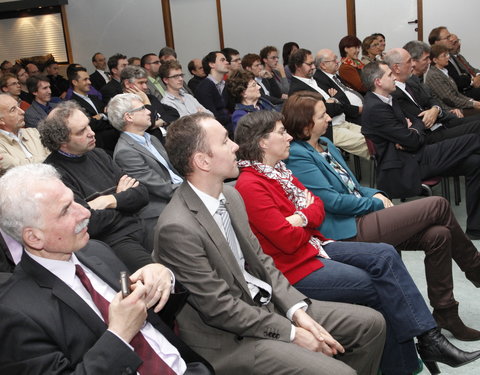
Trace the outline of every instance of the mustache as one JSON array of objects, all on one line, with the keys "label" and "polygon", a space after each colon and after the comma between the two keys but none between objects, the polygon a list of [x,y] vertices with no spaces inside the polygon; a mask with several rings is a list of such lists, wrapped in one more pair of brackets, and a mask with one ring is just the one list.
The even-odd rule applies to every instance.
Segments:
[{"label": "mustache", "polygon": [[83,229],[87,227],[89,222],[89,218],[85,219],[81,222],[75,226],[75,234],[76,234],[80,233]]}]

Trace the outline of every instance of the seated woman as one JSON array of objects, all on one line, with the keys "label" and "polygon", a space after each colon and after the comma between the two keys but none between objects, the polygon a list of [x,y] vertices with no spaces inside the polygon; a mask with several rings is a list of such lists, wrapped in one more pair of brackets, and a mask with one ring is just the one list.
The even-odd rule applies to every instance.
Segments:
[{"label": "seated woman", "polygon": [[300,48],[298,44],[295,42],[288,42],[283,45],[282,52],[282,56],[283,64],[286,76],[289,83],[292,77],[292,73],[289,68],[288,65],[289,58],[291,54]]},{"label": "seated woman", "polygon": [[466,96],[460,93],[455,82],[448,74],[446,67],[449,63],[449,53],[448,48],[442,45],[432,45],[430,53],[431,65],[425,76],[425,83],[432,91],[433,96],[443,101],[450,109],[457,108],[461,109],[464,113],[465,116],[473,115],[480,113],[480,102]]},{"label": "seated woman", "polygon": [[386,41],[385,36],[381,33],[373,33],[372,36],[376,37],[379,44],[378,50],[379,48],[378,58],[382,60],[384,56],[386,47]]},{"label": "seated woman", "polygon": [[366,65],[371,62],[376,60],[380,53],[380,43],[378,37],[374,35],[370,35],[365,38],[362,43],[362,60],[361,58],[362,63]]},{"label": "seated woman", "polygon": [[356,36],[349,35],[342,38],[339,43],[339,52],[341,56],[341,64],[339,68],[338,73],[342,80],[353,89],[361,94],[365,94],[367,90],[364,86],[361,80],[361,69],[363,69],[364,65],[358,58],[361,42]]},{"label": "seated woman", "polygon": [[304,185],[324,202],[326,217],[318,229],[326,236],[337,240],[341,240],[389,243],[400,250],[425,250],[425,268],[430,304],[434,308],[433,315],[440,327],[449,330],[457,339],[469,341],[480,339],[480,332],[465,326],[458,314],[458,302],[454,299],[451,263],[453,258],[467,276],[476,286],[480,286],[480,254],[461,229],[451,210],[449,202],[440,197],[429,197],[395,206],[381,191],[361,186],[347,166],[340,153],[330,141],[322,136],[325,132],[317,130],[316,124],[318,117],[322,115],[323,104],[318,95],[307,92],[298,92],[287,101],[284,106],[285,126],[293,138],[287,165]]},{"label": "seated woman", "polygon": [[230,96],[235,103],[234,111],[232,114],[232,121],[234,128],[236,127],[238,120],[246,114],[250,112],[262,110],[269,110],[278,111],[279,109],[266,99],[261,97],[260,88],[252,72],[246,71],[240,71],[240,70],[233,73],[226,82],[226,88]]},{"label": "seated woman", "polygon": [[[419,354],[432,372],[438,371],[434,360],[457,366],[480,357],[480,352],[470,353],[461,352],[450,344],[440,332],[425,303],[394,247],[381,243],[337,242],[326,239],[316,228],[321,224],[325,214],[322,201],[311,193],[295,178],[282,161],[288,156],[291,137],[284,128],[281,114],[274,112],[260,111],[246,115],[239,121],[235,134],[235,139],[239,146],[238,154],[241,173],[236,186],[244,200],[252,230],[257,237],[265,253],[273,257],[276,266],[299,291],[314,299],[361,304],[375,308],[383,314],[387,323],[387,338],[381,364],[382,374],[408,374],[416,370],[418,363],[413,338],[417,335]],[[330,119],[323,104],[320,100],[313,132],[324,132]]]}]

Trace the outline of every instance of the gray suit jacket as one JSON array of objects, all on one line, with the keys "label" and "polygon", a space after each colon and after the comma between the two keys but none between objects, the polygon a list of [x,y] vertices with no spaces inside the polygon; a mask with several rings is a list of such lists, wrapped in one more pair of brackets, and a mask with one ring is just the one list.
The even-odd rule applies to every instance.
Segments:
[{"label": "gray suit jacket", "polygon": [[464,109],[473,107],[473,104],[470,98],[460,93],[455,82],[454,82],[452,78],[448,77],[435,66],[431,66],[425,77],[425,83],[432,91],[434,97],[443,101],[448,107],[448,109],[457,108]]},{"label": "gray suit jacket", "polygon": [[[25,112],[24,118],[25,120],[25,126],[27,127],[31,127],[36,128],[38,124],[42,119],[46,118],[47,114],[40,106],[35,100],[34,100],[31,105]],[[58,104],[56,103],[50,103],[50,107],[54,107]]]},{"label": "gray suit jacket", "polygon": [[266,339],[290,342],[291,324],[285,315],[289,308],[301,301],[309,301],[306,297],[291,286],[285,278],[276,268],[271,257],[264,254],[256,238],[250,229],[244,204],[238,192],[232,187],[225,185],[224,192],[227,201],[226,206],[250,273],[272,286],[272,299],[268,305],[262,306],[253,301],[239,266],[223,234],[201,200],[185,181],[178,189],[160,217],[156,228],[154,258],[173,270],[177,278],[191,293],[183,310],[177,317],[182,339],[211,362],[217,373],[239,374],[252,374],[255,361],[255,344],[257,340]]},{"label": "gray suit jacket", "polygon": [[[139,216],[145,219],[159,216],[161,212],[170,200],[178,184],[172,184],[170,176],[166,167],[159,162],[151,152],[137,142],[127,134],[121,133],[120,137],[116,145],[113,157],[116,163],[130,176],[135,178],[148,188],[149,196],[149,204],[139,212]],[[169,161],[166,151],[160,141],[155,137],[151,137],[151,142],[160,154],[168,161]],[[171,169],[178,175],[172,165]]]}]

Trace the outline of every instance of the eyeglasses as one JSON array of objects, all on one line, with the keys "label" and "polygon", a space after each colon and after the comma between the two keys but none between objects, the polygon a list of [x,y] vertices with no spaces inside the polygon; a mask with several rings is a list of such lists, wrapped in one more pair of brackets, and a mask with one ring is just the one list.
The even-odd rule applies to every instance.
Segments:
[{"label": "eyeglasses", "polygon": [[133,113],[142,111],[146,109],[145,105],[141,105],[143,106],[127,111],[127,113]]},{"label": "eyeglasses", "polygon": [[182,78],[186,75],[182,73],[183,74],[178,74],[166,77],[169,79],[177,79]]},{"label": "eyeglasses", "polygon": [[6,85],[9,87],[12,86],[18,86],[16,85],[20,86],[20,85],[19,81],[14,81],[16,82],[12,82]]},{"label": "eyeglasses", "polygon": [[338,59],[333,59],[335,60],[324,60],[323,63],[327,63],[332,62],[338,63],[339,62]]},{"label": "eyeglasses", "polygon": [[302,63],[305,64],[311,67],[315,65],[314,62],[309,62],[311,63],[305,62]]},{"label": "eyeglasses", "polygon": [[256,88],[258,85],[259,84],[255,81],[251,82],[251,83],[247,85],[247,88]]},{"label": "eyeglasses", "polygon": [[288,134],[286,129],[284,127],[283,129],[276,131],[272,131],[272,133],[274,133],[278,134],[282,136],[284,136]]}]

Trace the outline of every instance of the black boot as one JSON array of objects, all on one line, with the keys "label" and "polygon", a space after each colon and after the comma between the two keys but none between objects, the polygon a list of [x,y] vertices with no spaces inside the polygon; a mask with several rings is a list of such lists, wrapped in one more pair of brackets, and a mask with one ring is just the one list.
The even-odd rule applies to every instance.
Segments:
[{"label": "black boot", "polygon": [[432,314],[437,323],[438,327],[445,329],[451,332],[456,339],[464,341],[473,341],[480,340],[480,331],[474,329],[466,326],[463,322],[459,316],[458,311],[458,304],[446,309],[434,309],[433,314]]},{"label": "black boot", "polygon": [[417,337],[418,341],[417,346],[417,350],[421,358],[432,375],[439,374],[440,372],[436,363],[436,362],[440,362],[452,367],[459,367],[480,358],[480,351],[470,352],[466,352],[459,349],[449,342],[440,332],[439,328],[434,328]]}]

